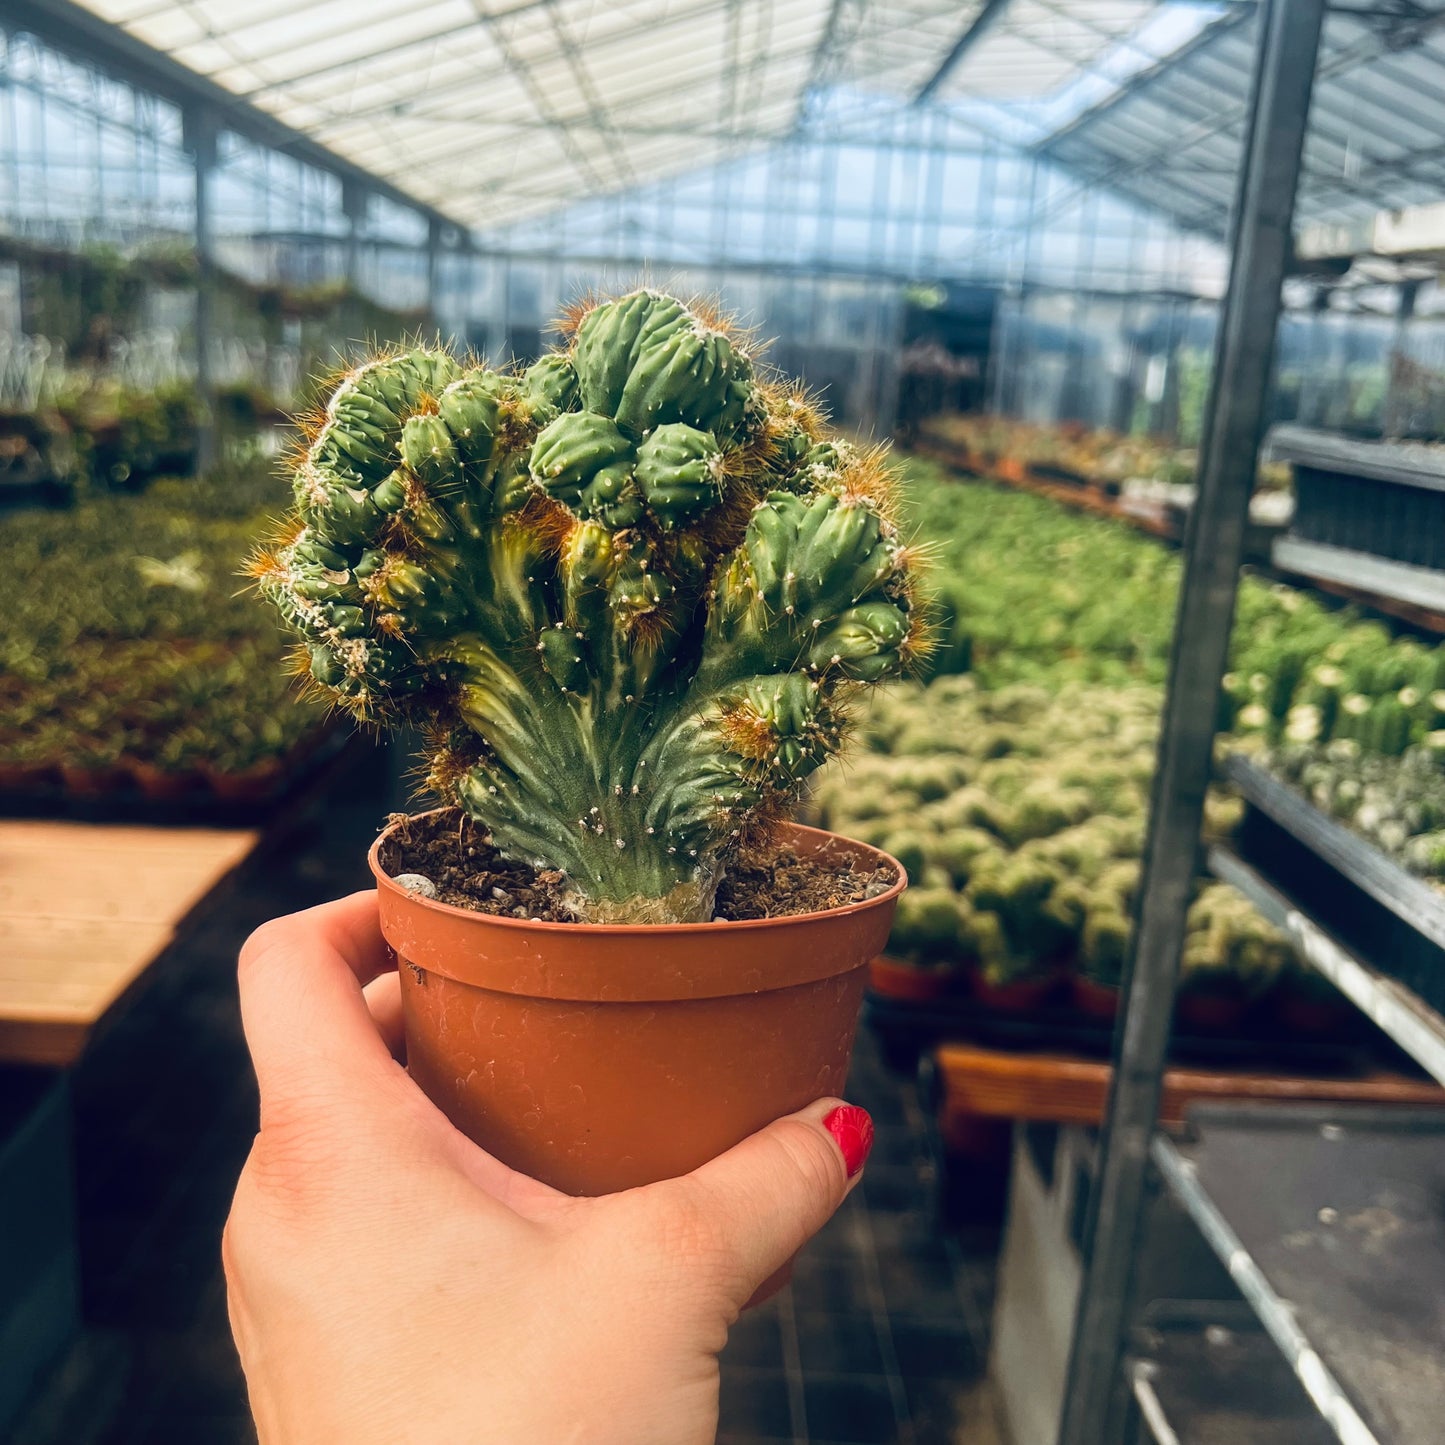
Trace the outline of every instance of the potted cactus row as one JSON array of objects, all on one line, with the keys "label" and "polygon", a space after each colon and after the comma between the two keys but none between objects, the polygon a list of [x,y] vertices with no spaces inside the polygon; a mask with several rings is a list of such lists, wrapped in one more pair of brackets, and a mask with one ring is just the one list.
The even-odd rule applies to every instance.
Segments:
[{"label": "potted cactus row", "polygon": [[[783,822],[806,779],[839,750],[860,694],[906,668],[925,635],[913,598],[914,554],[898,535],[891,480],[878,455],[829,436],[805,395],[756,368],[748,340],[713,309],[641,290],[577,308],[564,320],[565,345],[521,373],[500,372],[435,349],[383,352],[346,372],[309,426],[289,524],[254,560],[260,588],[299,638],[301,662],[317,689],[367,723],[420,725],[429,737],[428,784],[458,814],[456,871],[497,860],[552,891],[554,921],[485,913],[439,897],[436,860],[413,846],[440,833],[436,821],[394,823],[372,849],[385,934],[399,956],[410,1071],[463,1131],[512,1164],[574,1193],[604,1192],[687,1170],[773,1118],[842,1085],[867,965],[886,939],[903,872],[881,851]],[[782,854],[852,880],[830,910],[715,922],[719,885],[746,854],[754,871]]]},{"label": "potted cactus row", "polygon": [[[966,993],[988,1014],[1035,1014],[1067,993],[1077,1014],[1106,1021],[1116,1014],[1139,888],[1148,801],[1162,697],[1153,686],[1098,687],[1061,679],[1052,690],[1026,683],[987,690],[971,677],[942,677],[926,685],[907,684],[876,700],[861,728],[862,755],[819,775],[809,804],[817,822],[882,848],[902,862],[914,883],[897,909],[886,962],[872,970],[878,989],[892,1000],[928,1001]],[[1296,994],[1299,971],[1286,938],[1229,885],[1199,880],[1188,913],[1178,1015],[1193,1032],[1231,1031],[1263,1002],[1273,1010]],[[1238,798],[1212,789],[1206,802],[1206,839],[1224,842],[1243,811]]]}]

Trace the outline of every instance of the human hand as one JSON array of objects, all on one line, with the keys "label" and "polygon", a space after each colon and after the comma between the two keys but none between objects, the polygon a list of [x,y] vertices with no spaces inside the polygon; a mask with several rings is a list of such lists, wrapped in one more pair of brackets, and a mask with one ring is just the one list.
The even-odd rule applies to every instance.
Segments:
[{"label": "human hand", "polygon": [[262,1445],[708,1445],[718,1428],[719,1353],[733,1320],[829,1218],[855,1182],[873,1138],[865,1111],[827,1099],[770,1126],[689,1176],[601,1198],[574,1199],[507,1168],[457,1132],[397,1063],[402,1028],[395,962],[380,936],[375,895],[369,891],[267,924],[246,942],[240,961],[241,1011],[260,1086],[260,1130],[240,1179],[222,1243],[230,1314]]}]

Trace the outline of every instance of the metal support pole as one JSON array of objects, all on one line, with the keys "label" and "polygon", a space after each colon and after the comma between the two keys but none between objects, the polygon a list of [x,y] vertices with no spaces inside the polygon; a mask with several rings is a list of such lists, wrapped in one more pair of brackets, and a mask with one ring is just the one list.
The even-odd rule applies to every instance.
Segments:
[{"label": "metal support pole", "polygon": [[345,250],[345,280],[350,288],[354,289],[359,285],[361,235],[367,219],[367,195],[363,187],[344,176],[342,182],[342,211],[347,223]]},{"label": "metal support pole", "polygon": [[1150,1142],[1155,1129],[1185,920],[1197,868],[1204,797],[1210,778],[1218,692],[1227,657],[1250,496],[1254,482],[1309,105],[1326,0],[1262,0],[1259,28],[1260,39],[1232,225],[1230,277],[1216,342],[1215,361],[1201,447],[1198,494],[1189,528],[1149,825],[1141,899],[1097,1177],[1091,1193],[1087,1260],[1074,1331],[1058,1445],[1103,1445],[1122,1389],[1121,1353],[1131,1305],[1132,1273],[1145,1200]]},{"label": "metal support pole", "polygon": [[203,411],[197,438],[197,469],[202,473],[212,468],[217,460],[217,398],[211,362],[211,344],[215,323],[215,267],[211,183],[216,161],[217,128],[214,115],[198,105],[183,114],[183,141],[193,160],[195,220],[194,237],[197,267],[196,304],[194,316],[196,384]]},{"label": "metal support pole", "polygon": [[1409,280],[1400,284],[1386,383],[1386,390],[1380,413],[1382,433],[1387,440],[1401,436],[1412,423],[1399,404],[1400,363],[1409,361],[1406,348],[1410,322],[1415,315],[1419,293],[1424,283],[1418,280]]},{"label": "metal support pole", "polygon": [[342,333],[335,343],[340,354],[348,355],[360,344],[368,340],[360,334],[361,246],[368,218],[369,192],[358,181],[342,176],[342,211],[347,223],[344,258],[346,295],[340,314]]},{"label": "metal support pole", "polygon": [[439,219],[433,218],[429,221],[426,257],[426,290],[428,314],[437,334],[441,335],[442,323],[440,312],[442,236],[442,227]]}]

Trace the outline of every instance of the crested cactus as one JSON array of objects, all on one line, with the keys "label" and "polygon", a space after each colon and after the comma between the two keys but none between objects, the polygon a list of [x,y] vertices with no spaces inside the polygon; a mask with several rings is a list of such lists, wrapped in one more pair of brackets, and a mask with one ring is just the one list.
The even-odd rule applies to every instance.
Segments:
[{"label": "crested cactus", "polygon": [[254,559],[260,589],[301,639],[300,667],[327,693],[363,720],[420,720],[432,736],[429,783],[488,829],[503,854],[564,872],[580,918],[681,922],[706,919],[730,850],[755,821],[777,814],[840,744],[855,693],[900,671],[921,643],[911,596],[911,559],[891,514],[889,481],[878,456],[825,437],[818,414],[796,390],[756,374],[745,340],[714,314],[646,289],[578,311],[565,326],[568,345],[517,375],[419,349],[377,356],[346,373],[312,426],[294,477],[295,511],[285,534]]}]

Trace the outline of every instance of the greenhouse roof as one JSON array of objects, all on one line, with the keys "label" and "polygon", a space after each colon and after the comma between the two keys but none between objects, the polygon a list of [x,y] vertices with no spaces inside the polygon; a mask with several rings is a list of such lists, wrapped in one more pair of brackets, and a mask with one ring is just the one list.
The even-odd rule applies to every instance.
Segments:
[{"label": "greenhouse roof", "polygon": [[[1297,207],[1297,220],[1345,225],[1378,213],[1445,197],[1445,8],[1401,2],[1332,10],[1327,16],[1321,46]],[[1254,8],[1236,5],[1166,61],[1134,76],[1126,87],[1085,111],[1040,144],[1040,152],[1090,181],[1120,191],[1172,216],[1187,228],[1221,236],[1226,228],[1243,137],[1256,39]]]},{"label": "greenhouse roof", "polygon": [[[477,231],[491,230],[593,196],[623,192],[785,139],[829,136],[865,144],[870,123],[887,144],[887,114],[921,102],[997,140],[1036,151],[1088,184],[1125,194],[1208,236],[1224,234],[1247,110],[1257,20],[1250,0],[657,0],[329,0],[14,0],[21,16],[43,14],[53,35],[68,19],[158,56],[236,112],[283,130],[298,154],[378,179],[384,189]],[[1445,0],[1336,0],[1327,19],[1298,209],[1301,220],[1349,223],[1376,211],[1439,199],[1445,187]]]},{"label": "greenhouse roof", "polygon": [[[449,218],[481,229],[503,224],[589,195],[618,191],[804,131],[812,101],[835,86],[909,102],[982,106],[997,129],[1008,130],[1007,108],[1098,94],[1077,88],[1081,77],[1137,68],[1158,58],[1147,37],[1159,13],[1200,9],[1150,0],[732,0],[416,0],[404,7],[391,0],[83,0],[84,8]],[[31,0],[55,10],[66,0]]]}]

